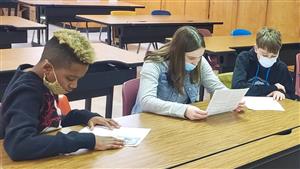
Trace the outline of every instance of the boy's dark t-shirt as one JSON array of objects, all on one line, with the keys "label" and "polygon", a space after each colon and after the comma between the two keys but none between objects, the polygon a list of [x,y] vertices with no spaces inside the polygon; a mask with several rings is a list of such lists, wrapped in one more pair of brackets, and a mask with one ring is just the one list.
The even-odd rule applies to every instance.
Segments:
[{"label": "boy's dark t-shirt", "polygon": [[[287,65],[278,59],[270,68],[265,68],[259,64],[256,53],[253,48],[249,51],[244,51],[239,54],[236,61],[233,75],[232,84],[232,88],[249,88],[249,89],[246,95],[249,96],[266,96],[273,91],[277,90],[276,83],[279,83],[285,87],[286,91],[285,96],[290,99],[294,99],[295,95],[294,96],[295,90],[292,78],[287,68]],[[252,83],[255,78],[260,79],[254,84]],[[257,73],[257,78],[256,76]]]},{"label": "boy's dark t-shirt", "polygon": [[8,85],[3,95],[0,113],[0,139],[4,138],[4,147],[10,157],[14,160],[26,160],[58,155],[60,154],[73,152],[81,148],[93,149],[95,145],[95,136],[90,133],[80,133],[73,131],[66,134],[59,132],[55,135],[50,136],[50,135],[41,134],[42,131],[50,127],[58,127],[60,123],[63,127],[72,125],[87,124],[89,119],[98,115],[85,110],[73,110],[64,117],[58,115],[55,105],[56,99],[45,85],[44,87],[43,80],[33,72],[27,71],[22,71],[33,66],[27,64],[25,65],[20,65],[12,79]]}]

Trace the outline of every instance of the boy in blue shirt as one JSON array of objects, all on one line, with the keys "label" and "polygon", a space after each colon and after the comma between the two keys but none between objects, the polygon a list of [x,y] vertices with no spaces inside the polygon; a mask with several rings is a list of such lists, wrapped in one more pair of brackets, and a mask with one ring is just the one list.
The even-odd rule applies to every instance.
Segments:
[{"label": "boy in blue shirt", "polygon": [[240,53],[237,58],[234,70],[232,82],[232,88],[250,88],[246,94],[248,96],[268,96],[272,97],[276,100],[281,100],[287,98],[293,99],[294,97],[295,90],[293,85],[292,78],[287,68],[287,65],[278,59],[280,49],[282,45],[281,42],[281,36],[280,32],[274,29],[268,28],[263,28],[257,33],[256,40],[256,45],[249,51],[245,51]]},{"label": "boy in blue shirt", "polygon": [[0,138],[4,138],[4,148],[12,160],[26,160],[35,159],[73,152],[82,148],[100,150],[119,148],[123,147],[123,141],[112,137],[100,137],[90,133],[81,133],[73,131],[66,134],[59,132],[55,135],[49,135],[41,134],[56,128],[80,124],[87,125],[92,128],[95,125],[103,125],[112,128],[118,128],[119,126],[116,122],[110,119],[106,119],[97,114],[84,110],[72,110],[64,117],[60,115],[60,111],[57,108],[57,95],[69,93],[76,88],[78,80],[85,75],[88,69],[89,65],[93,63],[94,57],[94,52],[90,44],[85,37],[81,36],[79,32],[68,30],[62,30],[54,33],[54,37],[46,44],[40,61],[34,66],[27,64],[20,65],[5,91],[2,101],[0,116]]}]

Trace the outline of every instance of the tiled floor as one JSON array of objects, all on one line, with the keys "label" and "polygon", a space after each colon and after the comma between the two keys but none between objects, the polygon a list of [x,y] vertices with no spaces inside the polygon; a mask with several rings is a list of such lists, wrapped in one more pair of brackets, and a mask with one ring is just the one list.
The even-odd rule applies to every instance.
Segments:
[{"label": "tiled floor", "polygon": [[[114,87],[113,113],[112,111],[113,118],[114,117],[118,117],[122,116],[122,95],[121,90],[122,92],[122,86],[120,85]],[[92,111],[100,114],[104,116],[105,114],[105,109],[106,97],[98,97],[92,99]],[[84,100],[78,100],[80,101],[76,101],[70,102],[72,110],[73,109],[83,109],[84,107]],[[99,43],[99,34],[100,33],[96,32],[94,33],[90,33],[89,36],[90,41],[94,43]],[[137,50],[138,45],[136,44],[130,44],[132,45],[128,45],[128,50],[134,52],[138,51]],[[62,28],[52,25],[50,25],[50,36],[48,37],[52,37],[52,33],[57,30]],[[20,47],[28,47],[32,46],[28,43],[29,44],[15,44],[14,43],[13,48]],[[141,46],[140,53],[145,53],[148,46],[148,44],[142,44]],[[28,34],[28,42],[31,42],[32,38],[33,31],[29,31]],[[103,42],[106,37],[106,33],[105,32],[101,35],[102,40]],[[85,32],[81,33],[86,36]],[[35,38],[36,40],[36,35]],[[151,47],[150,50],[152,49]]]}]

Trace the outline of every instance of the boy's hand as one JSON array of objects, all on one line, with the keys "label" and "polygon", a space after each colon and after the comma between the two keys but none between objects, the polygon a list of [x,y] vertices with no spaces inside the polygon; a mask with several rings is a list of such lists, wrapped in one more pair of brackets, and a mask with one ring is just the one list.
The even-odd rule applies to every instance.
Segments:
[{"label": "boy's hand", "polygon": [[102,125],[108,127],[110,129],[116,128],[120,128],[120,125],[115,121],[111,119],[106,119],[102,117],[98,116],[96,116],[92,117],[88,122],[88,125],[91,130],[93,130],[94,126],[97,125]]},{"label": "boy's hand", "polygon": [[279,91],[280,90],[282,90],[285,94],[286,92],[285,87],[279,83],[276,83],[275,85]]},{"label": "boy's hand", "polygon": [[124,145],[124,141],[113,137],[109,137],[95,136],[95,150],[104,150],[113,149],[122,148]]},{"label": "boy's hand", "polygon": [[199,109],[199,108],[192,105],[188,105],[188,106],[185,113],[185,117],[191,120],[198,120],[206,118],[208,116],[207,112]]},{"label": "boy's hand", "polygon": [[279,101],[277,100],[281,100],[285,99],[285,94],[281,93],[283,92],[278,91],[274,91],[267,95],[269,97],[273,97],[273,99]]},{"label": "boy's hand", "polygon": [[245,102],[246,101],[241,101],[238,105],[238,107],[233,111],[235,112],[240,113],[244,112]]}]

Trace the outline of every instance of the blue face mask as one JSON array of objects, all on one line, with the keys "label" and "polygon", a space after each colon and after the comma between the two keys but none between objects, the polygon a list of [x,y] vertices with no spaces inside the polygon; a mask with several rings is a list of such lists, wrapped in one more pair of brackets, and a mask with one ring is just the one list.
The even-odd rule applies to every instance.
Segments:
[{"label": "blue face mask", "polygon": [[189,72],[193,71],[196,67],[196,65],[189,63],[185,63],[185,69],[188,73]]}]

